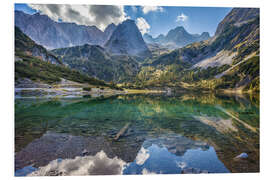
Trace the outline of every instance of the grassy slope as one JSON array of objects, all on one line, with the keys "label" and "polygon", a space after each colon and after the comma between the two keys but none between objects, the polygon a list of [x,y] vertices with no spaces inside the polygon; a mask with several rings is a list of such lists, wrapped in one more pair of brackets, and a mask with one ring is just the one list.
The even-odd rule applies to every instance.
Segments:
[{"label": "grassy slope", "polygon": [[44,48],[42,46],[38,45],[20,30],[19,28],[15,27],[15,55],[19,60],[15,61],[15,80],[18,80],[20,78],[28,78],[34,81],[38,81],[50,84],[61,82],[61,78],[80,83],[83,83],[100,86],[106,86],[112,88],[118,88],[113,84],[107,84],[103,81],[94,78],[79,72],[79,71],[71,69],[63,65],[61,61],[56,57],[54,58],[60,63],[56,64],[52,64],[51,62],[45,60],[40,57],[36,57],[32,56],[30,52],[35,48],[47,56],[54,56]]},{"label": "grassy slope", "polygon": [[214,77],[209,78],[204,80],[205,79],[200,79],[196,81],[193,81],[189,84],[191,84],[193,89],[200,90],[209,90],[213,91],[220,90],[227,90],[234,91],[238,90],[246,92],[248,91],[251,92],[259,92],[260,88],[259,77],[259,56],[253,56],[243,63],[242,63],[235,67],[226,74],[220,78],[217,79]]},{"label": "grassy slope", "polygon": [[124,55],[118,55],[113,56],[107,53],[105,49],[99,46],[93,45],[86,45],[67,48],[56,49],[51,52],[62,58],[63,62],[69,65],[72,69],[76,69],[85,73],[89,75],[89,76],[93,76],[108,82],[112,81],[115,82],[132,81],[138,72],[139,66],[136,60],[132,57]]},{"label": "grassy slope", "polygon": [[[34,51],[38,51],[40,55],[41,54],[44,54],[47,59],[50,57],[54,59],[55,59],[58,64],[62,64],[61,60],[48,51],[42,46],[37,44],[30,38],[25,34],[17,27],[15,25],[15,52],[19,52],[23,53],[24,52],[28,52],[28,54],[33,52]],[[44,61],[46,60],[44,59],[43,59]]]},{"label": "grassy slope", "polygon": [[21,58],[23,60],[21,61],[16,61],[15,64],[15,77],[16,79],[21,78],[28,78],[35,81],[40,81],[45,82],[50,84],[59,82],[61,77],[62,78],[73,81],[81,83],[86,83],[96,85],[101,85],[106,86],[106,84],[102,81],[92,78],[83,74],[82,74],[75,70],[71,70],[71,69],[61,65],[57,65],[46,62],[32,56],[25,55],[20,53],[16,53],[16,56]]}]

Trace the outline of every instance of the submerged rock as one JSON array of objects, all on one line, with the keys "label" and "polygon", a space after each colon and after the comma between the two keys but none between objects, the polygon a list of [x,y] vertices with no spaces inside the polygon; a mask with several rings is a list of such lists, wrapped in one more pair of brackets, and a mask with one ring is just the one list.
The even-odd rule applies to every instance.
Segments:
[{"label": "submerged rock", "polygon": [[239,159],[244,159],[248,158],[248,154],[246,153],[242,153],[234,158]]},{"label": "submerged rock", "polygon": [[89,153],[85,148],[82,153],[83,156],[87,155],[87,153]]}]

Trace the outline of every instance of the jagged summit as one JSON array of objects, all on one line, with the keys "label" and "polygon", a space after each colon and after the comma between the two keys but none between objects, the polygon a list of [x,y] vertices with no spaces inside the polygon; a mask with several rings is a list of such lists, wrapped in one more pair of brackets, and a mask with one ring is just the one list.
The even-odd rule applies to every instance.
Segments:
[{"label": "jagged summit", "polygon": [[105,45],[106,49],[110,52],[114,54],[127,54],[135,56],[146,57],[151,55],[149,50],[145,43],[139,30],[134,20],[129,19],[124,21],[116,27],[110,38],[106,44]]},{"label": "jagged summit", "polygon": [[158,37],[154,38],[151,35],[147,34],[144,35],[144,40],[148,43],[156,43],[165,45],[169,45],[173,47],[173,48],[177,48],[182,47],[191,43],[209,39],[210,37],[209,33],[207,32],[203,32],[201,35],[197,34],[189,34],[183,26],[179,26],[175,28],[170,30],[165,37],[162,33]]},{"label": "jagged summit", "polygon": [[105,39],[104,43],[106,43],[109,39],[116,28],[117,26],[113,23],[112,23],[108,25],[104,31],[104,37],[105,35],[104,39]]},{"label": "jagged summit", "polygon": [[233,8],[231,12],[227,15],[226,16],[219,24],[216,31],[215,35],[217,36],[219,35],[227,29],[225,28],[229,26],[227,25],[234,25],[239,26],[243,24],[247,23],[253,20],[259,16],[259,8]]},{"label": "jagged summit", "polygon": [[41,45],[48,49],[51,49],[67,47],[81,45],[88,43],[89,44],[94,44],[103,45],[106,39],[103,32],[95,26],[78,25],[75,23],[61,22],[57,22],[51,19],[46,15],[38,13],[31,15],[25,13],[21,11],[15,11],[15,25],[21,29],[23,33],[24,33],[36,42]]}]

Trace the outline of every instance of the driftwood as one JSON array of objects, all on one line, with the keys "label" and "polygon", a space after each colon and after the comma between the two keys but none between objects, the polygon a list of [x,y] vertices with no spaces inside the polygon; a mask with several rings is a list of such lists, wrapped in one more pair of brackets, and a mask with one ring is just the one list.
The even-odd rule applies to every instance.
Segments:
[{"label": "driftwood", "polygon": [[114,139],[114,140],[118,140],[121,135],[125,133],[125,132],[128,128],[130,124],[131,123],[126,123],[126,124],[117,134]]}]

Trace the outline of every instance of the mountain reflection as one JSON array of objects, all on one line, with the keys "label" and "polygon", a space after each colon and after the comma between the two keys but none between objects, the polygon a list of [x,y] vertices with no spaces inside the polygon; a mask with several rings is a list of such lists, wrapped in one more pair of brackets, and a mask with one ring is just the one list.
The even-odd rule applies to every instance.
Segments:
[{"label": "mountain reflection", "polygon": [[[161,173],[174,173],[237,172],[259,172],[259,103],[257,97],[231,96],[210,94],[190,95],[134,95],[118,96],[101,99],[23,99],[15,99],[15,146],[16,150],[15,161],[15,169],[19,170],[30,165],[39,169],[31,174],[45,173],[45,169],[52,169],[48,173],[52,171],[60,172],[56,175],[95,174],[138,174]],[[112,139],[126,123],[130,124],[127,130],[117,142]],[[248,159],[235,160],[235,157],[244,152],[248,154]],[[82,162],[86,163],[84,169],[79,168]],[[71,167],[76,170],[66,170]]]}]

